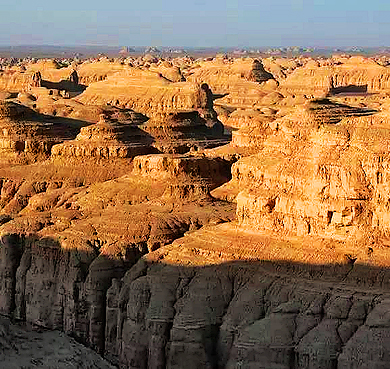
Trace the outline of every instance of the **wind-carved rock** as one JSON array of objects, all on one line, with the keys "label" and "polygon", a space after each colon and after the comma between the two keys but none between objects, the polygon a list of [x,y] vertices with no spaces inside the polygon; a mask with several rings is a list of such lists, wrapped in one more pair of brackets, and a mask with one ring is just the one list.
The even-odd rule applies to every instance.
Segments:
[{"label": "wind-carved rock", "polygon": [[307,96],[320,97],[329,93],[352,92],[358,93],[389,91],[390,85],[390,69],[380,65],[371,59],[362,57],[352,57],[348,58],[336,58],[328,60],[326,64],[321,64],[317,61],[313,60],[309,61],[305,66],[295,69],[287,78],[280,82],[280,88],[282,93],[287,92],[295,94],[306,94]]},{"label": "wind-carved rock", "polygon": [[219,146],[228,142],[228,137],[223,135],[223,125],[219,122],[210,118],[206,120],[200,116],[199,112],[194,111],[172,113],[168,115],[163,115],[159,118],[151,119],[141,127],[152,136],[154,140],[153,146],[162,152],[173,153],[183,153],[188,151],[192,148],[206,148]]},{"label": "wind-carved rock", "polygon": [[158,73],[160,73],[171,82],[185,82],[185,79],[181,72],[180,68],[177,66],[173,66],[172,63],[168,62],[167,60],[156,65],[154,64],[148,69],[151,71],[155,71]]},{"label": "wind-carved rock", "polygon": [[41,87],[42,85],[42,77],[40,72],[38,71],[32,75],[30,87],[33,88],[37,87]]},{"label": "wind-carved rock", "polygon": [[266,72],[261,62],[250,58],[244,59],[237,59],[225,61],[218,60],[206,61],[200,63],[200,65],[188,69],[186,77],[187,81],[201,84],[206,83],[218,98],[214,103],[223,106],[230,106],[233,110],[239,107],[251,108],[261,105],[264,98],[264,105],[271,105],[266,100],[267,95],[273,92],[278,86],[277,82],[269,72]]},{"label": "wind-carved rock", "polygon": [[68,121],[60,118],[50,118],[36,113],[32,110],[24,106],[8,101],[0,101],[0,150],[3,154],[3,159],[13,160],[19,158],[25,160],[32,160],[37,155],[41,155],[45,156],[50,155],[51,147],[55,144],[74,137],[78,127],[71,126]]},{"label": "wind-carved rock", "polygon": [[79,78],[76,70],[73,70],[71,74],[70,74],[68,78],[69,82],[74,83],[72,84],[78,85],[79,83]]},{"label": "wind-carved rock", "polygon": [[262,83],[267,81],[270,79],[274,79],[273,75],[265,70],[263,65],[261,61],[256,59],[253,63],[252,68],[249,79],[259,83]]},{"label": "wind-carved rock", "polygon": [[[10,101],[0,104],[0,131],[4,137],[2,159],[8,150],[28,151],[27,139],[45,142],[67,141],[52,148],[52,161],[1,169],[0,311],[20,319],[71,334],[123,368],[198,368],[325,368],[390,367],[388,355],[390,345],[388,255],[390,220],[389,213],[390,121],[383,95],[370,95],[364,102],[382,111],[365,108],[357,96],[315,100],[291,109],[294,94],[303,97],[308,91],[335,93],[346,83],[370,81],[382,91],[386,89],[387,74],[368,61],[295,61],[278,71],[281,86],[271,79],[264,82],[264,70],[252,60],[202,62],[184,75],[189,82],[173,82],[161,72],[147,72],[117,63],[102,62],[120,73],[90,86],[88,93],[61,106],[64,112],[74,106],[74,117],[87,115],[92,123],[104,111],[97,123],[83,127],[75,140],[75,130],[84,123],[44,117]],[[227,122],[240,129],[233,134],[233,146],[196,151],[225,141],[213,108],[214,86],[226,97],[221,98]],[[49,65],[45,76],[70,73]],[[105,79],[107,73],[101,64],[92,79]],[[129,160],[136,154],[157,151],[191,153],[141,155]],[[227,169],[233,160],[232,181],[214,190],[229,177]],[[112,107],[84,105],[80,102],[111,103]],[[298,82],[299,70],[314,84]],[[236,156],[229,162],[221,158],[226,153]],[[333,72],[310,76],[321,68]],[[17,77],[6,80],[16,87],[21,70]],[[18,98],[33,101],[26,93]],[[96,63],[90,63],[86,79]],[[119,109],[123,104],[136,110]],[[372,67],[375,75],[364,74]],[[92,171],[89,179],[83,171]],[[252,70],[254,80],[248,80]]]},{"label": "wind-carved rock", "polygon": [[108,118],[105,114],[101,114],[99,120],[96,124],[81,128],[80,132],[74,141],[70,141],[63,144],[54,146],[52,150],[52,159],[83,158],[108,159],[133,157],[139,155],[153,152],[153,148],[151,147],[152,139],[148,134],[140,129],[137,125],[130,122],[120,122],[114,119]]},{"label": "wind-carved rock", "polygon": [[199,85],[193,83],[183,82],[171,82],[167,79],[159,74],[132,68],[130,70],[110,76],[105,80],[91,84],[76,100],[84,104],[102,105],[106,104],[131,109],[140,113],[144,114],[150,118],[158,117],[162,114],[168,114],[177,111],[185,111],[203,108],[206,102],[203,97],[203,93]]}]

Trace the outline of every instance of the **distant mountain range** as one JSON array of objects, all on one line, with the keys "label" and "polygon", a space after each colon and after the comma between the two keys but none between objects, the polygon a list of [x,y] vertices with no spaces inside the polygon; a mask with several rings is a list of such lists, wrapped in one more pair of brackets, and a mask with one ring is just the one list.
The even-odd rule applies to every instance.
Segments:
[{"label": "distant mountain range", "polygon": [[20,58],[27,57],[46,58],[53,57],[78,57],[85,58],[95,56],[101,54],[109,56],[132,55],[140,55],[145,53],[160,54],[171,54],[176,56],[188,54],[191,55],[214,55],[217,53],[228,53],[237,56],[242,56],[254,54],[275,55],[292,55],[301,54],[322,55],[326,55],[343,52],[351,54],[374,54],[383,53],[390,54],[390,47],[372,47],[368,48],[362,47],[334,48],[331,47],[327,48],[303,47],[296,46],[292,47],[267,47],[255,48],[251,47],[245,48],[230,48],[222,47],[204,48],[182,47],[156,47],[106,46],[96,45],[74,46],[31,45],[20,45],[16,46],[0,46],[0,57],[16,57]]}]

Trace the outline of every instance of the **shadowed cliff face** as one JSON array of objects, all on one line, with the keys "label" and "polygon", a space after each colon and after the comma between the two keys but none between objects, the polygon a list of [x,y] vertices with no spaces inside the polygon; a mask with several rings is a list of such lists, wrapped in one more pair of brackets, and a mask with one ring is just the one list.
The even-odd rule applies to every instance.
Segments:
[{"label": "shadowed cliff face", "polygon": [[29,237],[15,234],[9,234],[2,237],[0,253],[3,266],[1,270],[2,279],[0,296],[2,297],[0,310],[3,314],[47,328],[58,329],[70,334],[95,348],[99,352],[104,346],[105,299],[106,292],[110,285],[112,277],[121,278],[129,267],[141,255],[141,251],[133,249],[124,259],[112,259],[99,255],[99,241],[91,242],[85,249],[63,250],[57,240],[50,238]]},{"label": "shadowed cliff face", "polygon": [[[195,259],[189,259],[186,267],[185,248],[166,246],[136,262],[143,253],[132,248],[122,259],[99,255],[99,242],[92,243],[84,250],[63,250],[55,239],[10,235],[3,235],[1,247],[1,305],[2,313],[49,328],[61,330],[101,352],[112,362],[123,368],[182,368],[184,363],[191,368],[235,368],[239,365],[269,368],[276,365],[281,368],[360,368],[360,363],[368,363],[374,367],[387,367],[390,359],[386,356],[390,326],[386,313],[389,309],[390,293],[387,268],[377,268],[350,262],[317,265],[278,261],[238,261],[223,263],[210,261],[211,265],[191,266]],[[211,255],[204,254],[201,262],[206,263]],[[181,259],[174,258],[181,253]]]},{"label": "shadowed cliff face", "polygon": [[[235,368],[240,366],[262,368],[360,368],[368,364],[374,367],[387,367],[390,359],[386,356],[390,326],[387,318],[383,313],[389,308],[387,270],[360,265],[341,264],[317,265],[277,262],[234,262],[203,267],[187,267],[183,265],[166,264],[162,261],[149,263],[143,260],[127,272],[122,281],[115,281],[108,292],[106,334],[106,357],[118,358],[122,368],[182,368],[184,364],[191,368]],[[164,253],[171,253],[168,246]]]},{"label": "shadowed cliff face", "polygon": [[[188,231],[200,228],[205,224],[225,222],[234,218],[234,206],[213,200],[209,194],[210,189],[226,181],[230,169],[226,162],[203,157],[177,156],[167,157],[156,155],[137,158],[137,170],[132,174],[100,183],[98,166],[94,166],[94,172],[89,179],[90,183],[66,183],[58,178],[58,167],[50,162],[45,164],[54,170],[53,177],[45,181],[34,181],[21,178],[3,181],[1,192],[2,222],[0,250],[0,310],[3,314],[47,328],[61,330],[101,353],[105,350],[106,305],[107,293],[114,279],[119,281],[128,269],[144,254],[171,242]],[[115,164],[109,163],[109,168],[115,172]],[[89,176],[84,168],[84,173],[77,176]],[[102,163],[102,169],[106,170],[107,163]],[[25,167],[24,176],[29,176]],[[129,163],[124,163],[127,171]]]}]

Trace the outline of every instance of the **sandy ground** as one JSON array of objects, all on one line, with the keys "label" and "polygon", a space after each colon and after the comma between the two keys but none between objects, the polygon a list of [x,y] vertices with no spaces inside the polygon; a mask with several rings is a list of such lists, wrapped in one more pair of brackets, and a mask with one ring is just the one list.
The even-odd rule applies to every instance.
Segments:
[{"label": "sandy ground", "polygon": [[6,318],[0,316],[0,369],[28,369],[32,368],[49,369],[114,369],[115,367],[111,365],[92,350],[83,346],[61,332],[55,331],[37,331],[13,324]]}]

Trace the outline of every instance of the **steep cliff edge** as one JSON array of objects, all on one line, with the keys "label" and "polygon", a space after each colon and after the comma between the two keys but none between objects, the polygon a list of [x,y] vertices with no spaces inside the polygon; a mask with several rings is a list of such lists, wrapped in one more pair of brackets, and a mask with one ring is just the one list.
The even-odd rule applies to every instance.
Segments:
[{"label": "steep cliff edge", "polygon": [[[231,368],[242,367],[271,368],[362,368],[364,364],[383,368],[390,364],[386,354],[390,327],[387,318],[383,315],[389,305],[388,284],[376,280],[372,273],[372,279],[362,282],[362,276],[369,276],[357,267],[356,272],[348,265],[325,265],[314,267],[309,264],[288,263],[234,262],[216,265],[204,266],[204,262],[208,259],[208,253],[198,253],[198,260],[203,266],[182,265],[186,262],[181,246],[160,249],[148,260],[142,260],[126,274],[122,281],[115,281],[108,292],[107,309],[106,342],[107,357],[118,357],[122,368],[182,368],[184,364],[191,368]],[[384,272],[376,270],[378,278]]]},{"label": "steep cliff edge", "polygon": [[120,280],[114,282],[107,294],[106,356],[118,359],[123,368],[181,368],[185,362],[188,367],[223,368],[251,367],[262,368],[342,368],[387,367],[390,361],[386,354],[390,329],[386,313],[389,306],[388,238],[386,218],[382,209],[388,198],[387,187],[382,179],[385,172],[388,145],[387,141],[388,113],[336,104],[328,100],[316,100],[296,110],[293,114],[274,121],[274,132],[268,136],[259,154],[241,159],[233,165],[230,189],[238,188],[236,221],[189,232],[182,238],[147,255]]},{"label": "steep cliff edge", "polygon": [[[2,219],[0,257],[1,262],[0,305],[1,313],[48,328],[61,330],[103,353],[105,346],[106,294],[114,278],[121,279],[125,273],[142,255],[171,242],[189,230],[197,229],[206,224],[215,224],[234,219],[234,206],[213,200],[209,194],[210,190],[226,181],[229,174],[229,165],[223,161],[194,156],[163,156],[142,156],[133,161],[136,169],[131,175],[119,176],[122,169],[129,171],[129,162],[124,161],[121,169],[108,158],[93,165],[89,174],[81,165],[47,162],[41,170],[49,177],[44,181],[37,181],[32,178],[24,179],[27,170],[18,179],[18,167],[14,172],[14,179],[9,179],[2,184]],[[79,172],[80,183],[65,182],[58,171],[60,167],[65,170]],[[105,174],[107,180],[110,175],[115,178],[102,183]],[[107,167],[112,170],[106,174]]]}]

